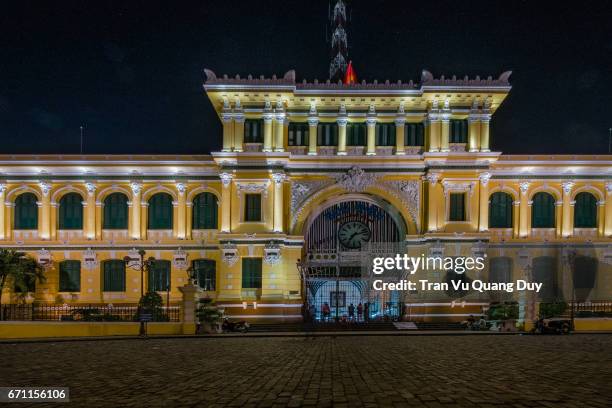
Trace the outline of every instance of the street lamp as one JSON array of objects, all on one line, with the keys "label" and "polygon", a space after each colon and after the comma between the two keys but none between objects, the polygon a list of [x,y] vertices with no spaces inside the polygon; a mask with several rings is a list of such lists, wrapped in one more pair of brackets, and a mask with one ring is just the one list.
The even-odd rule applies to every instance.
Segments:
[{"label": "street lamp", "polygon": [[[142,248],[138,250],[138,254],[139,258],[133,258],[128,255],[123,258],[124,262],[127,267],[134,270],[140,270],[141,275],[140,284],[140,299],[142,300],[144,293],[144,275],[146,270],[148,273],[155,262],[155,257],[150,257],[145,260],[146,251]],[[145,329],[144,322],[140,321],[140,335],[145,335]],[[139,300],[138,311],[138,315],[139,321],[141,314],[141,309],[140,302]]]}]

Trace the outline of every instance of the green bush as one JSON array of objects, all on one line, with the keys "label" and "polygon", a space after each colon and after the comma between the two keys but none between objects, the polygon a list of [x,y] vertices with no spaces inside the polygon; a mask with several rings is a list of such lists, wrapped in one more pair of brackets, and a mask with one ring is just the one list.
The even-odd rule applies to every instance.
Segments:
[{"label": "green bush", "polygon": [[198,310],[197,308],[196,314],[200,323],[213,324],[220,322],[223,317],[222,313],[215,305],[213,300],[209,298],[204,298],[199,300]]},{"label": "green bush", "polygon": [[564,314],[568,307],[568,304],[564,302],[555,302],[551,303],[540,303],[539,310],[540,317],[545,318],[559,317]]},{"label": "green bush", "polygon": [[501,303],[491,305],[488,311],[488,320],[497,320],[518,319],[519,312],[518,303]]},{"label": "green bush", "polygon": [[[147,313],[147,312],[152,314],[152,320],[157,322],[169,320],[167,315],[163,313],[163,299],[158,293],[153,291],[149,291],[144,295],[141,298],[138,305],[140,309],[143,313]],[[136,315],[134,319],[138,320],[138,315]]]}]

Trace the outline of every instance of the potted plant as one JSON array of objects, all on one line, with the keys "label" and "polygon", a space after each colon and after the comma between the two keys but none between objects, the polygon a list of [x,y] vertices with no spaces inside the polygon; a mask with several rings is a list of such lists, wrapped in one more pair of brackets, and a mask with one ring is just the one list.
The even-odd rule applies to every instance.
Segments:
[{"label": "potted plant", "polygon": [[220,323],[223,317],[223,311],[216,306],[213,299],[206,297],[199,300],[199,304],[196,313],[200,325],[198,330],[204,333],[216,333],[220,331]]}]

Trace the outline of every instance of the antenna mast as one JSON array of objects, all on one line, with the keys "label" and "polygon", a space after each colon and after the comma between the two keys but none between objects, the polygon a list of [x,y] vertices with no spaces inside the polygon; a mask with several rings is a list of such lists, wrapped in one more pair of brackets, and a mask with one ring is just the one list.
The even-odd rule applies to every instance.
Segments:
[{"label": "antenna mast", "polygon": [[337,1],[330,15],[331,37],[331,59],[329,71],[330,80],[336,82],[344,77],[347,67],[348,48],[347,41],[347,34],[345,30],[347,22],[346,6],[342,0],[337,0]]}]

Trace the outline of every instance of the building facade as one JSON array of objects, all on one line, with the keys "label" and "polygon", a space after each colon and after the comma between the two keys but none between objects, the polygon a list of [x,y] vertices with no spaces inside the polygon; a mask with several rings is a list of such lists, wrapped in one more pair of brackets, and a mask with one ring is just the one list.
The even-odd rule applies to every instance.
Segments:
[{"label": "building facade", "polygon": [[[465,278],[498,281],[528,278],[546,283],[538,300],[560,299],[605,300],[612,296],[612,156],[506,155],[490,150],[490,122],[510,90],[509,71],[496,78],[436,78],[425,70],[419,82],[377,82],[346,85],[332,82],[296,82],[293,70],[278,78],[218,77],[208,69],[204,89],[223,124],[222,150],[208,156],[186,155],[0,155],[0,247],[22,249],[46,265],[48,280],[24,294],[5,287],[4,302],[27,302],[107,304],[137,303],[142,285],[175,303],[182,297],[178,288],[187,283],[191,272],[204,294],[216,299],[231,316],[280,321],[301,319],[305,301],[319,312],[325,302],[344,315],[349,304],[370,302],[372,317],[406,314],[413,320],[460,319],[496,299],[481,293],[372,292],[368,262],[374,254],[400,253],[454,256],[487,255],[487,268],[478,274],[467,273]],[[136,262],[123,262],[126,255],[135,261],[140,249],[157,260],[143,282]],[[427,271],[421,276],[437,282],[448,278],[444,271]],[[500,297],[526,303],[518,292]]]}]

